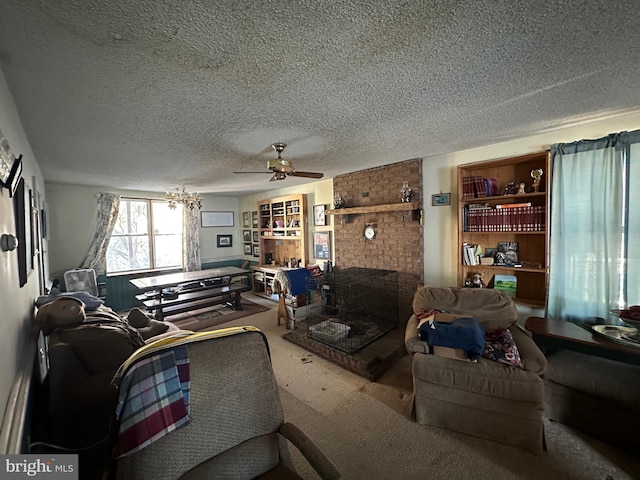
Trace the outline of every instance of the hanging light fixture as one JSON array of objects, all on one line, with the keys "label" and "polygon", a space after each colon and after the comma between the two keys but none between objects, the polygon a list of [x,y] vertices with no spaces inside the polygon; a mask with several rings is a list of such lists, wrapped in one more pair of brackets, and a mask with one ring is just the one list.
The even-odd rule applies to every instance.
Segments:
[{"label": "hanging light fixture", "polygon": [[167,191],[165,195],[165,199],[168,203],[169,209],[176,209],[178,203],[181,203],[192,211],[196,206],[199,210],[201,207],[202,196],[196,192],[187,192],[185,187],[180,188],[176,187],[175,192],[171,192]]}]

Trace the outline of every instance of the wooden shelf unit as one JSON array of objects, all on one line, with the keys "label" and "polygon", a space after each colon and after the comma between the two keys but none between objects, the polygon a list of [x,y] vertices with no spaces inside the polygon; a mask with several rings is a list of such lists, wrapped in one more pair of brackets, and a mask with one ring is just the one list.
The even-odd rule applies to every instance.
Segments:
[{"label": "wooden shelf unit", "polygon": [[[458,196],[458,285],[464,287],[465,280],[474,273],[483,273],[485,282],[489,285],[495,275],[500,274],[517,276],[516,304],[543,309],[546,301],[548,278],[548,249],[549,191],[551,168],[550,152],[545,151],[537,153],[514,157],[461,165],[457,166]],[[533,206],[544,207],[541,222],[535,225],[534,230],[517,231],[521,227],[516,219],[514,231],[489,231],[496,228],[508,229],[508,226],[476,226],[476,231],[468,231],[467,214],[470,204],[488,204],[492,210],[499,204],[529,203]],[[463,244],[482,245],[483,251],[489,248],[497,248],[498,242],[518,242],[518,259],[526,265],[522,267],[509,267],[493,265],[464,265],[463,260]],[[464,178],[474,176],[495,179],[501,195],[473,198],[464,198]],[[527,194],[502,195],[509,181],[525,183]],[[532,182],[531,171],[540,167],[543,172],[538,192],[532,192]],[[526,266],[529,264],[539,264],[541,268]]]},{"label": "wooden shelf unit", "polygon": [[306,266],[308,261],[307,214],[306,194],[296,194],[264,200],[257,202],[259,229],[260,255],[260,265],[267,264],[265,258],[267,253],[271,253],[274,260],[279,263],[286,260],[288,262],[290,258],[301,259],[301,266]]}]

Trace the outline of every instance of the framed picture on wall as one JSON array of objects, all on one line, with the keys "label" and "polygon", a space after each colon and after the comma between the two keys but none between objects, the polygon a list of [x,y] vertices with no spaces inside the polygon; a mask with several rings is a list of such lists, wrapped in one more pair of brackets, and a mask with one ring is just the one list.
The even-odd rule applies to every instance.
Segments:
[{"label": "framed picture on wall", "polygon": [[252,238],[251,230],[243,230],[243,241],[246,242],[251,242]]},{"label": "framed picture on wall", "polygon": [[432,206],[443,206],[450,205],[450,193],[441,193],[439,194],[433,194],[432,197]]},{"label": "framed picture on wall", "polygon": [[324,204],[320,205],[313,205],[313,212],[314,226],[327,226],[327,218],[325,214],[326,207],[327,205]]},{"label": "framed picture on wall", "polygon": [[232,247],[232,235],[228,234],[224,234],[226,235],[217,235],[217,247]]},{"label": "framed picture on wall", "polygon": [[254,243],[258,243],[259,241],[259,234],[258,230],[254,230],[252,233],[252,239]]},{"label": "framed picture on wall", "polygon": [[251,227],[256,229],[259,227],[258,218],[258,212],[256,211],[252,211],[251,214],[252,223]]},{"label": "framed picture on wall", "polygon": [[250,212],[246,211],[247,212],[243,212],[243,228],[249,228],[251,227],[250,218]]},{"label": "framed picture on wall", "polygon": [[313,237],[314,258],[319,259],[330,259],[330,250],[329,252],[330,241],[329,232],[314,232]]},{"label": "framed picture on wall", "polygon": [[253,247],[253,256],[255,257],[259,257],[260,252],[259,250],[259,246],[258,244],[254,244]]},{"label": "framed picture on wall", "polygon": [[203,228],[212,227],[229,227],[234,226],[234,217],[232,211],[201,211],[201,225]]},{"label": "framed picture on wall", "polygon": [[244,254],[247,255],[252,255],[252,244],[250,243],[245,243],[244,246]]}]

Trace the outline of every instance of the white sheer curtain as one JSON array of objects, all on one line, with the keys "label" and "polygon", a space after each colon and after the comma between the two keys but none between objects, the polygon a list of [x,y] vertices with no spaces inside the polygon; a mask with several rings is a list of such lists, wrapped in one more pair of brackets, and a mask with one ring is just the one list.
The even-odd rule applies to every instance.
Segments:
[{"label": "white sheer curtain", "polygon": [[87,255],[80,267],[86,269],[91,268],[99,272],[105,271],[105,261],[106,253],[111,235],[115,225],[118,214],[120,202],[120,195],[102,192],[98,194],[98,207],[95,230],[93,236]]},{"label": "white sheer curtain", "polygon": [[610,321],[609,310],[624,307],[639,301],[637,283],[630,292],[630,280],[639,276],[635,272],[630,276],[631,267],[638,269],[638,244],[640,240],[638,210],[629,210],[640,202],[640,169],[637,165],[639,158],[634,161],[635,169],[631,169],[631,144],[640,140],[640,131],[609,135],[597,140],[584,140],[568,144],[552,145],[553,160],[549,260],[550,269],[547,308],[547,316],[568,320],[588,320],[596,318]]},{"label": "white sheer curtain", "polygon": [[184,271],[196,271],[201,270],[200,245],[199,228],[199,209],[190,209],[184,206],[183,211],[183,265]]}]

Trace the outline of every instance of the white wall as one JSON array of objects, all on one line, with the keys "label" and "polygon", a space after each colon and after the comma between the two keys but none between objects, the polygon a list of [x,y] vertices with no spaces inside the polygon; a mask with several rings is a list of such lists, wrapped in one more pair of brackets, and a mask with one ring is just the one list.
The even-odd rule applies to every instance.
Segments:
[{"label": "white wall", "polygon": [[[5,411],[8,397],[15,380],[19,365],[24,361],[23,352],[27,351],[27,343],[33,339],[33,303],[40,290],[38,274],[35,270],[29,274],[27,285],[19,288],[17,250],[10,252],[0,252],[0,304],[3,308],[0,325],[0,413]],[[23,155],[23,176],[28,184],[32,185],[34,176],[37,188],[44,197],[43,179],[40,170],[30,146],[3,74],[0,71],[0,131],[8,139],[12,153]],[[13,202],[7,189],[1,188],[0,193],[0,234],[7,233],[16,234],[14,219]]]}]

